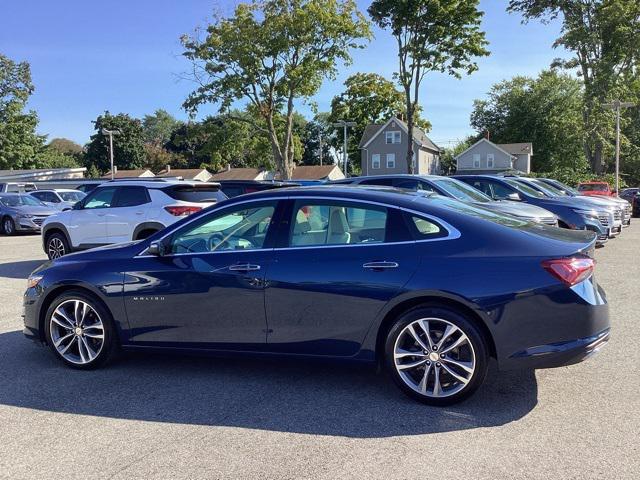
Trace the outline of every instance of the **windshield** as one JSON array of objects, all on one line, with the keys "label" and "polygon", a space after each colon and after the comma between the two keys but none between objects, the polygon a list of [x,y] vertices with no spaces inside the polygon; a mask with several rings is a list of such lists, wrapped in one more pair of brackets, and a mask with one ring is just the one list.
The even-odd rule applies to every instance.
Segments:
[{"label": "windshield", "polygon": [[578,190],[581,191],[599,191],[604,192],[608,191],[608,186],[605,184],[582,184],[578,186]]},{"label": "windshield", "polygon": [[59,196],[61,197],[63,201],[68,202],[77,202],[83,199],[83,198],[87,195],[82,192],[58,192]]},{"label": "windshield", "polygon": [[538,186],[546,192],[550,192],[551,196],[560,197],[568,196],[566,193],[554,186],[540,180],[534,179],[530,181],[532,181],[536,186]]},{"label": "windshield", "polygon": [[29,195],[14,195],[8,196],[0,197],[0,202],[4,205],[9,207],[30,206],[44,206],[44,204],[35,198]]},{"label": "windshield", "polygon": [[484,203],[493,201],[487,196],[478,190],[468,185],[461,181],[453,179],[439,179],[433,181],[437,186],[458,200],[468,202],[480,202]]},{"label": "windshield", "polygon": [[561,189],[574,195],[579,195],[579,191],[574,188],[569,186],[568,185],[556,180],[553,180],[554,187],[555,186]]},{"label": "windshield", "polygon": [[534,197],[541,198],[545,198],[547,195],[531,187],[520,182],[508,179],[504,179],[505,182],[514,188],[521,192]]}]

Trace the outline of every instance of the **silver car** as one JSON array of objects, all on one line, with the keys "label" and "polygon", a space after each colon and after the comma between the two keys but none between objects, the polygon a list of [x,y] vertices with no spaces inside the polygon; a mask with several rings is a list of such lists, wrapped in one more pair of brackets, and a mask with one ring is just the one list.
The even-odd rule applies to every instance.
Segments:
[{"label": "silver car", "polygon": [[7,235],[12,235],[20,231],[39,232],[43,221],[48,217],[59,212],[59,210],[49,207],[35,198],[27,194],[21,193],[0,193],[0,223],[3,232]]},{"label": "silver car", "polygon": [[87,194],[79,190],[69,189],[50,189],[48,190],[36,190],[28,193],[31,195],[52,208],[63,211],[72,209],[73,205],[85,198]]}]

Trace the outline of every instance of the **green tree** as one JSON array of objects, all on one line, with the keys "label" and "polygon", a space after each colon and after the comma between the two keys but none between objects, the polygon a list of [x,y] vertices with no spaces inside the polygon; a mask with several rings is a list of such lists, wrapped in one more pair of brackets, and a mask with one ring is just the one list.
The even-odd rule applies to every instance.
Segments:
[{"label": "green tree", "polygon": [[16,63],[7,57],[0,54],[0,169],[15,169],[36,167],[36,157],[43,146],[45,137],[38,135],[36,129],[38,122],[37,114],[33,111],[25,111],[27,101],[34,90],[29,64],[25,62]]},{"label": "green tree", "polygon": [[53,138],[47,145],[48,148],[63,154],[73,156],[78,156],[82,155],[83,151],[83,147],[75,142],[71,140],[64,138]]},{"label": "green tree", "polygon": [[[354,0],[256,0],[251,3],[240,3],[231,17],[216,20],[208,26],[206,39],[202,42],[186,36],[182,38],[186,57],[195,63],[195,77],[201,86],[189,96],[183,106],[194,113],[200,105],[219,102],[222,112],[229,112],[233,103],[245,99],[259,114],[261,121],[250,121],[254,128],[264,132],[269,139],[274,163],[284,179],[290,179],[294,166],[294,105],[297,100],[307,100],[317,92],[325,78],[335,78],[338,62],[349,63],[351,59],[349,52],[352,48],[362,47],[362,41],[370,37],[369,25],[357,8]],[[284,129],[280,130],[277,125],[280,114],[284,120]]]},{"label": "green tree", "polygon": [[500,82],[492,87],[486,100],[475,100],[471,119],[471,124],[481,137],[489,131],[492,142],[502,143],[533,142],[534,148],[533,163],[532,167],[534,171],[549,171],[555,168],[569,167],[582,172],[587,166],[583,153],[584,134],[582,120],[583,95],[582,83],[573,77],[552,71],[544,71],[536,78],[520,76]]},{"label": "green tree", "polygon": [[[368,10],[372,18],[381,28],[390,30],[398,45],[399,68],[397,76],[405,96],[408,131],[412,133],[419,104],[419,90],[425,75],[430,72],[445,72],[459,79],[462,73],[471,74],[478,68],[474,57],[490,55],[485,47],[488,43],[480,27],[483,12],[478,10],[479,0],[374,0]],[[407,142],[407,161],[409,173],[413,173],[413,144]]]},{"label": "green tree", "polygon": [[303,144],[303,152],[301,162],[304,165],[319,165],[322,157],[322,164],[328,164],[333,163],[333,159],[331,155],[331,150],[336,141],[334,128],[329,121],[330,115],[328,112],[322,112],[315,115],[313,119],[306,123],[301,139]]},{"label": "green tree", "polygon": [[120,169],[138,169],[145,166],[145,156],[143,130],[141,121],[123,113],[112,115],[107,111],[93,122],[96,133],[90,137],[85,157],[85,166],[94,166],[102,173],[110,171],[109,136],[102,133],[102,129],[116,130],[121,133],[113,136],[114,158],[114,165]]},{"label": "green tree", "polygon": [[458,142],[451,148],[446,148],[441,152],[440,163],[442,174],[447,175],[451,175],[455,173],[457,168],[455,157],[467,149],[472,145],[478,141],[478,138],[474,136],[470,136]]},{"label": "green tree", "polygon": [[163,146],[169,141],[171,134],[180,123],[179,121],[165,110],[161,109],[157,109],[152,115],[145,115],[142,121],[143,132],[145,142],[158,146]]},{"label": "green tree", "polygon": [[584,83],[583,127],[585,134],[584,153],[594,173],[599,174],[605,170],[605,145],[612,136],[613,114],[602,108],[602,103],[610,100],[625,90],[625,80],[637,68],[640,61],[640,3],[636,0],[510,0],[508,11],[522,13],[525,22],[536,18],[546,22],[552,19],[561,18],[563,26],[560,37],[554,42],[554,47],[561,46],[575,55],[568,60],[557,59],[553,65],[572,70],[577,70]]},{"label": "green tree", "polygon": [[81,161],[78,156],[64,153],[50,146],[47,146],[40,151],[36,156],[36,168],[75,168],[81,166]]}]

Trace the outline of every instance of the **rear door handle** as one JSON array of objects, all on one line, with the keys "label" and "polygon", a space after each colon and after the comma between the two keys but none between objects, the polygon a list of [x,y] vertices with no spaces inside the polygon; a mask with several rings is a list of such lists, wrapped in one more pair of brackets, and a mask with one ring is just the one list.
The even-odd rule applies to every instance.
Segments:
[{"label": "rear door handle", "polygon": [[398,262],[384,261],[378,261],[376,262],[371,262],[363,264],[363,268],[367,269],[376,270],[380,270],[398,268],[399,266]]},{"label": "rear door handle", "polygon": [[237,264],[229,266],[229,270],[232,271],[238,271],[242,272],[255,271],[260,270],[261,266],[260,265],[250,264]]}]

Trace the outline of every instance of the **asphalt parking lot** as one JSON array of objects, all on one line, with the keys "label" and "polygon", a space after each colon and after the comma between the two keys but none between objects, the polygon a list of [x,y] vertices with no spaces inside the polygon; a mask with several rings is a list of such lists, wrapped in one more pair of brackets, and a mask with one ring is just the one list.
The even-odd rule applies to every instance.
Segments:
[{"label": "asphalt parking lot", "polygon": [[640,336],[640,255],[640,219],[597,253],[597,278],[607,291],[611,308],[612,340],[597,356],[579,365],[535,372],[490,373],[487,383],[473,398],[452,408],[438,409],[414,403],[397,390],[386,377],[369,368],[299,362],[240,360],[129,354],[102,371],[84,372],[64,368],[49,351],[25,340],[21,332],[21,297],[28,274],[44,260],[38,236],[0,237],[0,478],[18,479],[253,478],[386,478],[490,479],[509,478],[616,479],[640,477],[640,351],[637,341]]}]

